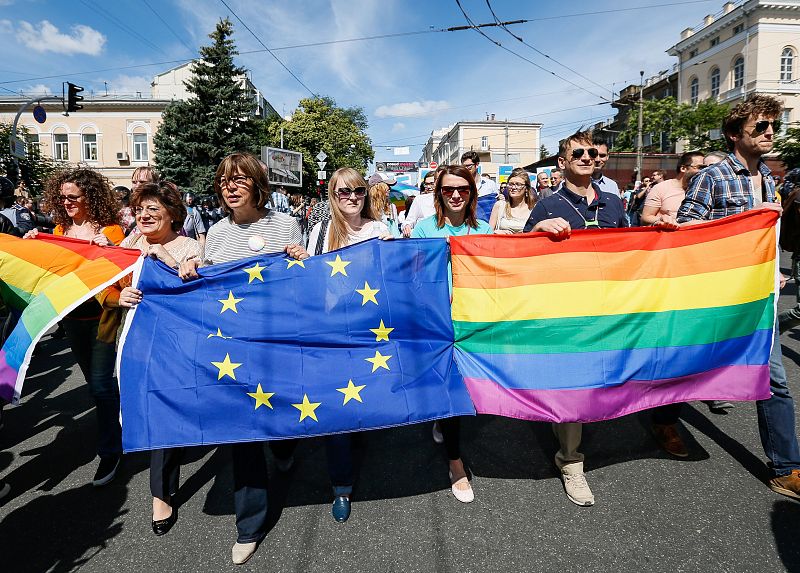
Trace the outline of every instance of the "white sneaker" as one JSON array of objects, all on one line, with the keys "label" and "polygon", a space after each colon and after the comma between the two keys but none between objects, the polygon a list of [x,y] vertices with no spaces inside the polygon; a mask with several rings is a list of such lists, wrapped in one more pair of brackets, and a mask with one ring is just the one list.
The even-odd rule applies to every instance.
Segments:
[{"label": "white sneaker", "polygon": [[561,475],[565,491],[568,499],[577,505],[582,506],[590,506],[594,505],[595,500],[586,480],[583,470],[583,462],[578,462],[563,466],[561,469]]},{"label": "white sneaker", "polygon": [[258,544],[257,542],[243,543],[236,542],[232,548],[232,562],[237,565],[243,564],[250,559],[255,552]]},{"label": "white sneaker", "polygon": [[432,436],[435,443],[440,444],[444,444],[444,438],[438,421],[434,423],[432,429]]}]

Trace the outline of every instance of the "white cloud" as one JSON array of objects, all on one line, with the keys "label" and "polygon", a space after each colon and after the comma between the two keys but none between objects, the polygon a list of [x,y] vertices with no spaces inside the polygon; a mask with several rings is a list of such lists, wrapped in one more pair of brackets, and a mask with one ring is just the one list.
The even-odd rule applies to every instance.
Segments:
[{"label": "white cloud", "polygon": [[375,110],[374,115],[379,118],[388,117],[398,117],[424,115],[446,110],[450,108],[450,104],[444,100],[425,100],[423,101],[404,102],[390,105],[384,105],[380,106]]},{"label": "white cloud", "polygon": [[38,28],[26,21],[21,21],[16,36],[19,41],[27,47],[37,52],[52,52],[66,54],[77,54],[100,55],[107,38],[101,33],[88,26],[82,25],[76,25],[72,27],[69,34],[62,33],[58,28],[46,20],[42,20],[39,24]]},{"label": "white cloud", "polygon": [[144,96],[149,96],[151,92],[151,78],[143,76],[138,76],[120,75],[113,79],[107,80],[109,94],[130,95],[135,95],[138,91]]},{"label": "white cloud", "polygon": [[14,2],[14,0],[0,0],[0,6],[9,6],[13,4]]},{"label": "white cloud", "polygon": [[394,123],[391,129],[392,134],[393,133],[397,133],[405,130],[406,127],[404,123],[400,122],[395,122],[397,123]]},{"label": "white cloud", "polygon": [[52,94],[52,90],[48,86],[44,84],[36,84],[23,89],[24,93],[31,95],[48,95]]},{"label": "white cloud", "polygon": [[2,19],[0,22],[0,34],[9,34],[13,32],[13,25],[11,21],[7,19]]}]

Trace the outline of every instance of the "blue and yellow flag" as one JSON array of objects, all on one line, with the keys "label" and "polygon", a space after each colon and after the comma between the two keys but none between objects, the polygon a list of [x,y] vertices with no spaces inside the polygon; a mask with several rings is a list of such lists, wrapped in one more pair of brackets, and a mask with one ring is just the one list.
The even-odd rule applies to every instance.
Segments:
[{"label": "blue and yellow flag", "polygon": [[201,279],[184,284],[173,270],[148,258],[143,262],[137,286],[144,292],[143,300],[127,319],[120,355],[120,373],[124,450],[131,451],[187,445],[215,444],[318,435],[407,424],[475,412],[453,358],[453,326],[450,314],[447,270],[448,248],[444,240],[380,241],[374,240],[302,261],[287,259],[285,255],[266,255],[200,269]]}]

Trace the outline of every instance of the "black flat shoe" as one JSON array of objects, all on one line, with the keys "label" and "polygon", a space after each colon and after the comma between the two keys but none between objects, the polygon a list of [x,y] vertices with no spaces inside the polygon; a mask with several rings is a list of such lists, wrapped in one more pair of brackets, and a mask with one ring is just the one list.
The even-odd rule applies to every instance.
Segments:
[{"label": "black flat shoe", "polygon": [[177,508],[173,506],[172,510],[172,514],[168,518],[161,520],[155,521],[157,520],[152,520],[152,527],[153,531],[157,536],[161,536],[165,534],[174,526],[177,521]]}]

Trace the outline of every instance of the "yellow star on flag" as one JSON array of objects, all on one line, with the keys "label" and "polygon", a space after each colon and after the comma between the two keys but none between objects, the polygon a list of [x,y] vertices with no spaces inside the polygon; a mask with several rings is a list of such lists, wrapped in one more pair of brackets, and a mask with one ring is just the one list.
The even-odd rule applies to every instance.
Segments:
[{"label": "yellow star on flag", "polygon": [[218,328],[216,333],[208,334],[207,339],[214,337],[219,337],[225,339],[230,339],[233,337],[225,336],[221,333],[221,332],[220,328]]},{"label": "yellow star on flag", "polygon": [[221,309],[220,314],[224,313],[227,310],[231,310],[236,313],[238,313],[236,306],[237,303],[242,301],[244,298],[235,298],[232,292],[233,291],[229,291],[229,295],[227,299],[219,299],[217,300],[223,304],[222,311]]},{"label": "yellow star on flag", "polygon": [[269,400],[275,393],[270,393],[264,392],[260,383],[257,386],[256,392],[248,392],[247,395],[255,399],[255,411],[262,405],[266,406],[271,409],[274,409]]},{"label": "yellow star on flag", "polygon": [[362,295],[362,307],[368,302],[372,302],[377,305],[378,303],[375,296],[381,289],[372,289],[366,280],[363,289],[356,289],[356,292]]},{"label": "yellow star on flag", "polygon": [[365,360],[373,364],[372,372],[375,372],[379,367],[387,369],[385,370],[390,370],[387,363],[388,359],[390,359],[393,355],[382,355],[377,349],[373,358],[366,358]]},{"label": "yellow star on flag", "polygon": [[261,272],[267,268],[262,266],[257,262],[253,267],[243,269],[244,272],[248,273],[249,277],[248,284],[252,283],[253,280],[257,278],[263,283],[263,277]]},{"label": "yellow star on flag", "polygon": [[236,380],[234,370],[240,366],[241,366],[241,363],[235,363],[231,362],[229,355],[226,353],[225,359],[221,362],[210,362],[219,369],[218,380],[222,379],[222,377],[226,375],[230,377],[234,380]]},{"label": "yellow star on flag", "polygon": [[321,402],[315,403],[310,402],[306,394],[304,394],[302,403],[296,404],[291,404],[300,411],[300,416],[299,421],[302,422],[305,418],[309,417],[318,422],[318,420],[315,413],[315,409],[321,405]]},{"label": "yellow star on flag", "polygon": [[345,276],[348,276],[345,267],[351,263],[348,261],[343,261],[337,253],[335,261],[326,261],[326,263],[332,267],[331,276],[332,277],[339,273]]},{"label": "yellow star on flag", "polygon": [[298,265],[303,268],[305,268],[303,260],[288,258],[287,261],[287,269],[288,269],[296,265]]},{"label": "yellow star on flag", "polygon": [[356,400],[363,403],[363,401],[360,396],[360,391],[364,389],[366,385],[355,385],[351,378],[348,382],[348,386],[343,388],[337,388],[337,392],[338,391],[344,394],[344,398],[343,405],[345,405],[352,399]]},{"label": "yellow star on flag", "polygon": [[378,328],[372,329],[368,329],[376,335],[376,342],[381,341],[389,341],[389,335],[395,328],[389,328],[385,326],[382,319]]}]

